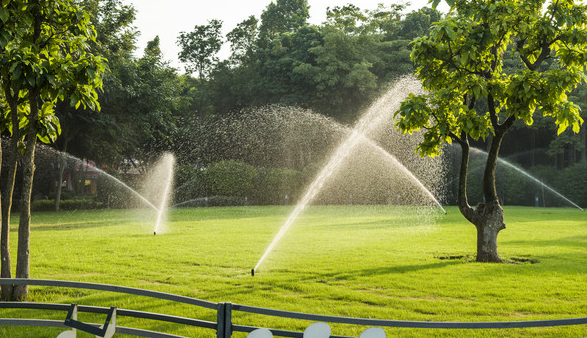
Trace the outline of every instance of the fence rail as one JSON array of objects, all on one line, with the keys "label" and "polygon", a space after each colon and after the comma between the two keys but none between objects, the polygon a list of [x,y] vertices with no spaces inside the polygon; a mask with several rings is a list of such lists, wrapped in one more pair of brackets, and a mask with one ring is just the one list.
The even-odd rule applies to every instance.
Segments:
[{"label": "fence rail", "polygon": [[[232,312],[237,311],[255,314],[313,321],[356,325],[403,328],[428,329],[503,329],[587,325],[587,317],[550,320],[520,321],[492,322],[437,322],[370,319],[321,315],[270,309],[237,304],[227,302],[215,303],[183,296],[166,293],[135,288],[102,284],[66,281],[31,279],[0,279],[0,285],[22,285],[86,289],[128,294],[147,297],[188,304],[216,311],[217,322],[213,322],[191,318],[174,316],[164,314],[124,309],[117,309],[117,315],[120,316],[154,320],[215,330],[218,338],[230,338],[233,332],[252,332],[259,327],[233,324],[232,319]],[[29,309],[67,312],[71,308],[71,304],[30,303],[16,302],[0,302],[0,309]],[[63,321],[52,320],[0,318],[0,325],[13,326],[38,326],[62,328],[67,328]],[[155,338],[185,338],[180,336],[140,329],[117,326],[116,333]],[[107,314],[111,308],[79,305],[77,311],[98,314]],[[303,332],[269,329],[276,336],[299,338],[303,337]],[[333,338],[346,338],[348,337],[332,335]],[[89,324],[96,327],[100,324]]]}]

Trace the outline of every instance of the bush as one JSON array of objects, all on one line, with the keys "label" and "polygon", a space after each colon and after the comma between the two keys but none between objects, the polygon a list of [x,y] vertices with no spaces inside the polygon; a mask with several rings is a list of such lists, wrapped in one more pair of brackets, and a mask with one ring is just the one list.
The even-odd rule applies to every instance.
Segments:
[{"label": "bush", "polygon": [[254,193],[254,182],[256,175],[256,169],[252,166],[242,162],[230,160],[214,163],[204,171],[204,175],[208,187],[212,195],[219,196],[252,196]]},{"label": "bush", "polygon": [[213,196],[209,197],[203,197],[192,199],[178,204],[174,207],[207,207],[230,206],[239,206],[248,205],[249,201],[243,197],[233,196]]},{"label": "bush", "polygon": [[[104,205],[102,202],[91,199],[75,199],[71,200],[60,200],[60,210],[85,210],[100,209],[104,207]],[[55,211],[55,200],[37,200],[32,202],[31,209],[34,211]]]},{"label": "bush", "polygon": [[578,163],[568,167],[567,167],[559,177],[559,184],[561,187],[561,193],[575,203],[585,208],[587,205],[587,189],[584,188],[587,187],[587,163]]},{"label": "bush", "polygon": [[206,191],[206,183],[203,171],[193,165],[187,164],[189,165],[179,165],[176,167],[175,178],[175,188],[174,197],[175,201],[189,201],[208,195]]},{"label": "bush", "polygon": [[268,169],[263,168],[259,169],[257,174],[255,194],[254,196],[256,201],[261,204],[278,204],[293,203],[297,198],[298,193],[302,184],[303,177],[301,172],[289,169],[271,168]]}]

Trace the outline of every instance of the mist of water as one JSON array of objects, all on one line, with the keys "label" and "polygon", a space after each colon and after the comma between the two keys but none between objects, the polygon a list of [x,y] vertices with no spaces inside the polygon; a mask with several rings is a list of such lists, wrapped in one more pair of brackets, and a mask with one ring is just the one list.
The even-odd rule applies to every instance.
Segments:
[{"label": "mist of water", "polygon": [[[139,200],[145,205],[157,212],[161,210],[156,206],[148,199],[143,195],[136,190],[132,188],[127,184],[119,179],[115,177],[103,170],[97,167],[93,166],[91,170],[94,170],[101,176],[106,178],[110,181],[114,183],[122,188],[135,197]],[[37,148],[37,151],[48,152],[53,154],[59,157],[64,157],[68,160],[77,163],[82,164],[87,163],[86,160],[81,159],[70,154],[63,152],[57,150],[40,144]]]},{"label": "mist of water", "polygon": [[415,185],[420,191],[428,200],[433,202],[444,214],[447,214],[446,210],[444,209],[442,205],[430,190],[424,186],[424,184],[394,156],[378,145],[371,140],[367,138],[363,135],[360,135],[362,141],[370,145],[374,149],[383,157],[392,163],[395,167],[399,169],[401,173],[407,177],[406,183],[411,183]]},{"label": "mist of water", "polygon": [[159,197],[159,206],[154,230],[154,234],[158,234],[165,230],[165,213],[168,208],[168,204],[171,199],[171,195],[173,182],[175,159],[174,155],[166,152],[155,165],[152,171],[145,181],[145,185],[151,190],[154,197]]},{"label": "mist of water", "polygon": [[[324,167],[319,172],[306,191],[303,196],[252,270],[252,275],[257,270],[266,258],[272,251],[302,212],[314,199],[326,183],[355,149],[360,144],[366,142],[378,153],[391,160],[394,166],[399,172],[407,177],[405,183],[416,182],[417,189],[422,189],[430,200],[437,205],[446,213],[434,196],[415,176],[392,155],[365,137],[374,133],[379,129],[388,129],[392,127],[392,113],[398,109],[400,104],[408,94],[421,91],[420,83],[414,78],[404,78],[399,81],[384,95],[371,106],[361,117],[346,139],[339,144]],[[412,152],[415,147],[411,147]]]},{"label": "mist of water", "polygon": [[[160,233],[164,230],[165,220],[165,216],[173,189],[172,189],[174,174],[175,158],[173,154],[166,153],[153,165],[149,168],[149,172],[145,175],[142,181],[142,188],[140,192],[132,188],[124,182],[101,169],[93,166],[91,169],[109,181],[128,192],[132,196],[136,197],[141,204],[147,206],[156,213],[154,229],[155,234]],[[61,152],[49,147],[40,145],[36,150],[48,153],[56,157],[64,157],[68,160],[83,165],[85,161],[67,153]]]}]

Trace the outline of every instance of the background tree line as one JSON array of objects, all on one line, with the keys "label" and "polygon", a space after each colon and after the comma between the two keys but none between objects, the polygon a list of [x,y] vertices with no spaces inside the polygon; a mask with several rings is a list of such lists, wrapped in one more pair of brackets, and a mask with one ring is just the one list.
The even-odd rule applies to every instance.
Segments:
[{"label": "background tree line", "polygon": [[[183,172],[192,173],[178,176],[176,185],[194,187],[188,195],[197,198],[212,193],[216,188],[187,184],[189,179],[200,175],[200,171],[222,161],[236,161],[259,168],[274,168],[304,172],[315,170],[332,141],[319,141],[301,136],[297,142],[291,142],[280,157],[269,155],[284,148],[278,147],[262,149],[268,156],[259,156],[244,145],[234,150],[235,139],[225,133],[214,132],[223,121],[245,119],[257,108],[273,105],[297,107],[300,111],[309,110],[350,126],[360,113],[399,76],[413,73],[414,67],[409,58],[412,39],[425,34],[433,23],[441,19],[442,14],[427,7],[406,14],[404,5],[382,5],[373,9],[363,9],[351,4],[328,9],[326,21],[319,25],[309,24],[308,2],[304,0],[277,0],[268,5],[259,17],[246,17],[224,37],[220,32],[222,22],[214,19],[180,35],[177,42],[183,50],[178,57],[185,66],[185,72],[174,68],[163,57],[156,36],[147,46],[140,57],[135,56],[137,31],[133,26],[135,9],[116,0],[86,0],[81,2],[90,15],[97,32],[97,39],[90,49],[109,60],[98,99],[101,111],[62,104],[55,110],[61,124],[61,135],[51,146],[81,159],[91,159],[115,176],[122,176],[126,170],[144,171],[164,151],[175,153]],[[572,166],[581,175],[587,161],[587,134],[584,125],[579,136],[568,131],[558,138],[551,124],[537,119],[531,127],[513,126],[524,130],[506,137],[501,155],[552,180],[550,184],[557,187],[558,171]],[[35,193],[59,201],[59,188],[38,184]],[[573,93],[575,103],[587,108],[586,88],[582,86]],[[231,55],[220,61],[217,56],[222,43],[230,43]],[[72,167],[63,162],[49,174],[61,183],[60,171]],[[272,132],[265,141],[270,144],[280,133]],[[487,145],[482,142],[475,145],[483,150]],[[446,200],[451,201],[449,188]]]}]

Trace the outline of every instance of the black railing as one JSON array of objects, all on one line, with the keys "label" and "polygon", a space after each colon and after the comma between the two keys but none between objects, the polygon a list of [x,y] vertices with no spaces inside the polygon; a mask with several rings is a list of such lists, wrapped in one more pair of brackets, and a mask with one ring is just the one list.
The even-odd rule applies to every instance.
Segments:
[{"label": "black railing", "polygon": [[[154,320],[215,330],[218,338],[230,338],[233,332],[251,332],[259,327],[237,325],[232,322],[232,312],[237,311],[278,317],[322,322],[381,327],[433,329],[502,329],[547,327],[581,325],[587,325],[587,317],[566,319],[526,321],[484,322],[442,322],[406,321],[356,318],[320,315],[262,308],[225,302],[217,303],[166,293],[141,289],[102,284],[65,281],[29,279],[0,279],[0,285],[26,285],[86,289],[128,294],[178,302],[209,309],[216,311],[217,322],[213,322],[190,318],[174,316],[163,314],[123,309],[117,309],[117,316]],[[0,308],[11,309],[29,309],[59,311],[67,312],[71,310],[72,304],[59,304],[11,302],[0,302]],[[66,322],[55,320],[0,318],[0,325],[15,326],[37,326],[67,328]],[[116,326],[116,333],[145,337],[158,338],[183,338],[180,336],[140,329]],[[79,305],[76,311],[99,314],[108,314],[112,312],[112,308]],[[303,337],[303,332],[288,331],[269,328],[273,335],[278,336],[299,338]],[[100,324],[86,324],[97,328]],[[346,338],[333,335],[334,338]]]}]

